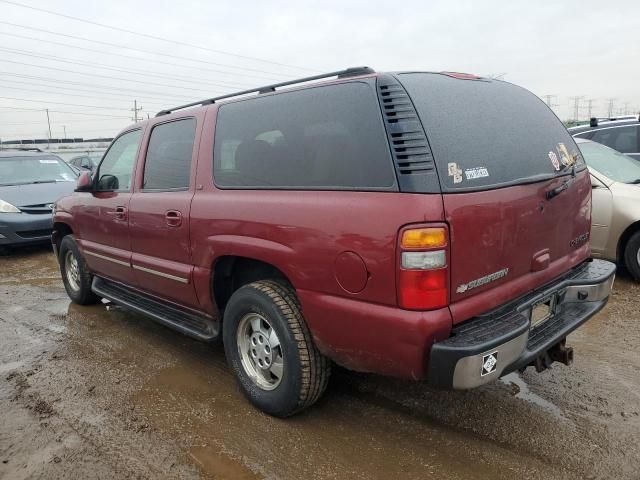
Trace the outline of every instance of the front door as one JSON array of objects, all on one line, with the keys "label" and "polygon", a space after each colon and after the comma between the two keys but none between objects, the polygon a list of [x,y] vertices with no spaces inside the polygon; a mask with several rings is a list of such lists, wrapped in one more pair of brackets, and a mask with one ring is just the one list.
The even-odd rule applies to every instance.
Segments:
[{"label": "front door", "polygon": [[94,192],[81,194],[86,197],[74,213],[76,220],[76,235],[90,269],[99,275],[127,283],[134,281],[134,275],[131,266],[131,248],[129,236],[129,209],[133,171],[142,131],[138,129],[123,134],[112,143],[98,169]]},{"label": "front door", "polygon": [[190,249],[189,222],[191,201],[195,190],[192,178],[196,124],[196,118],[186,118],[155,125],[151,131],[143,168],[138,170],[140,174],[129,206],[132,264],[137,280],[135,285],[152,294],[187,306],[199,307],[192,278],[193,268]]}]

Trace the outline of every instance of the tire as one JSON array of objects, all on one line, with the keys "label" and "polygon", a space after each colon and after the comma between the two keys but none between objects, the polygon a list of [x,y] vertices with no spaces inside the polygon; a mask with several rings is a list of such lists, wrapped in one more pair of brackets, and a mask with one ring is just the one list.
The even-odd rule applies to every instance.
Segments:
[{"label": "tire", "polygon": [[[68,295],[74,303],[82,305],[94,304],[100,302],[100,297],[91,291],[91,287],[93,276],[90,272],[83,257],[80,253],[76,242],[72,235],[68,235],[62,238],[60,245],[59,258],[58,258],[64,286]],[[73,268],[77,269],[74,274]]]},{"label": "tire", "polygon": [[640,232],[636,232],[628,239],[624,252],[624,262],[627,269],[635,281],[640,281]]},{"label": "tire", "polygon": [[234,292],[226,307],[223,320],[223,339],[227,361],[233,370],[243,392],[252,404],[266,413],[281,418],[290,416],[314,404],[325,390],[330,376],[331,365],[329,360],[318,351],[314,344],[301,312],[300,304],[293,288],[282,282],[273,280],[263,280],[246,285]]}]

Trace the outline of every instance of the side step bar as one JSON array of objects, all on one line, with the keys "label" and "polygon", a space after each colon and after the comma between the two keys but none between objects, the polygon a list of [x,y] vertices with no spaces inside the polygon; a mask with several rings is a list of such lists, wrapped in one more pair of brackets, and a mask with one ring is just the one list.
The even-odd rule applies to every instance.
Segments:
[{"label": "side step bar", "polygon": [[98,295],[114,303],[146,316],[166,326],[193,338],[204,341],[212,341],[219,335],[219,324],[215,319],[195,311],[177,306],[173,304],[130,288],[123,284],[95,276],[92,283],[92,291]]}]

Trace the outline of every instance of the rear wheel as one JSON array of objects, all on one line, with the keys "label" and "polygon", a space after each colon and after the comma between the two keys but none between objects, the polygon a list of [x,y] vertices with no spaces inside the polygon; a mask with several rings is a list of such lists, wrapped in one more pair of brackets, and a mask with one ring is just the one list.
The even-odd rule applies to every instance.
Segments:
[{"label": "rear wheel", "polygon": [[68,295],[74,303],[85,305],[97,303],[101,299],[91,289],[91,285],[93,278],[79,250],[76,242],[72,235],[67,235],[62,239],[58,258],[63,282]]},{"label": "rear wheel", "polygon": [[633,234],[629,239],[625,247],[624,254],[624,262],[627,269],[632,276],[636,281],[640,281],[640,231]]},{"label": "rear wheel", "polygon": [[301,313],[300,306],[294,290],[283,282],[266,279],[243,286],[232,295],[225,310],[223,324],[223,338],[227,360],[234,372],[244,393],[253,404],[270,415],[281,417],[289,416],[310,406],[317,401],[325,389],[330,375],[330,361],[316,349]]}]

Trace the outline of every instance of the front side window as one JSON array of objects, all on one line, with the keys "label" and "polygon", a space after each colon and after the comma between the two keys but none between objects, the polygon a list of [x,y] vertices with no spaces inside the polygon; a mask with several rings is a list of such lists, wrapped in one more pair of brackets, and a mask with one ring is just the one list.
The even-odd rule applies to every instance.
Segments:
[{"label": "front side window", "polygon": [[634,153],[638,151],[638,126],[628,126],[624,127],[607,128],[600,130],[596,130],[591,138],[594,141],[608,146],[620,152],[627,153]]},{"label": "front side window", "polygon": [[99,168],[97,189],[101,191],[113,191],[118,190],[125,191],[130,189],[133,169],[141,136],[141,130],[135,130],[124,134],[115,140],[107,152]]},{"label": "front side window", "polygon": [[148,190],[165,190],[188,189],[193,151],[196,122],[194,118],[190,118],[159,125],[153,128],[150,139],[145,164],[143,184],[142,188]]},{"label": "front side window", "polygon": [[214,155],[214,174],[216,186],[224,188],[334,189],[361,190],[387,190],[396,189],[395,175],[380,111],[375,93],[367,83],[353,82],[248,99],[220,106],[216,125]]}]

